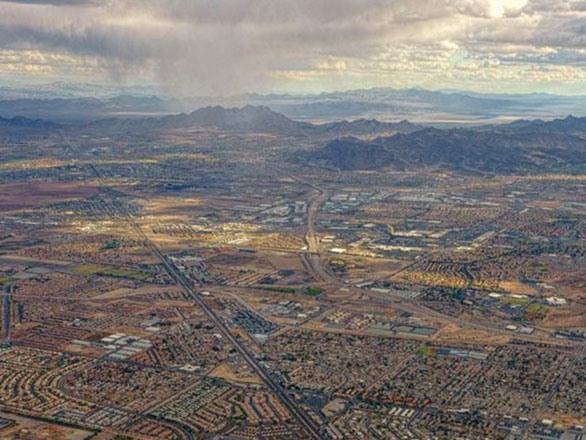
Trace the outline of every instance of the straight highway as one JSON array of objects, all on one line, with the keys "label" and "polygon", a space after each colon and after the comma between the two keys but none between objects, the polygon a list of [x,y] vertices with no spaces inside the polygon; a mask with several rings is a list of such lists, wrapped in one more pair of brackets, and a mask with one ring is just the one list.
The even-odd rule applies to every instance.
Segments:
[{"label": "straight highway", "polygon": [[[160,249],[144,232],[133,215],[122,208],[123,205],[110,204],[109,209],[112,215],[125,220],[144,242],[147,247],[156,255],[168,273],[184,291],[184,296],[197,304],[214,324],[222,335],[226,338],[252,369],[258,375],[269,390],[275,394],[289,411],[292,416],[301,426],[311,439],[320,440],[328,438],[327,432],[302,410],[293,399],[279,384],[275,382],[266,370],[239,340],[238,341],[224,323],[196,291],[191,284],[177,268],[169,260]],[[117,196],[111,190],[97,168],[92,164],[86,165],[90,171],[98,180],[100,184],[113,199]],[[63,134],[63,139],[68,146],[78,154],[81,153],[78,147],[74,144]]]}]

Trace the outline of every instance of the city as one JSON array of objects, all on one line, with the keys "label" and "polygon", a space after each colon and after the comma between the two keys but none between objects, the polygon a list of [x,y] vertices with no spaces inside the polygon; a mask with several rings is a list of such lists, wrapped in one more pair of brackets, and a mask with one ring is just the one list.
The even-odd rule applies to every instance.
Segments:
[{"label": "city", "polygon": [[[560,40],[542,44],[541,27],[559,25],[550,34],[586,23],[582,2],[553,6],[537,1],[519,1],[421,2],[420,6],[321,1],[298,10],[296,0],[279,6],[251,0],[214,5],[203,2],[121,2],[0,0],[0,440],[582,440],[586,438],[586,98],[574,91],[586,86],[584,42],[563,49]],[[341,50],[334,41],[343,34],[347,52],[378,47],[379,29],[385,45],[400,37],[381,31],[390,26],[412,30],[413,37],[400,36],[402,52],[393,54],[397,67],[382,53],[368,60],[346,55],[346,66],[334,61]],[[125,78],[126,68],[139,79],[150,66],[165,76],[171,67],[190,74],[170,77],[180,90],[160,81],[155,88]],[[445,37],[437,50],[449,51],[447,67],[432,53],[422,23]],[[305,38],[330,57],[303,71]],[[477,65],[484,53],[480,43],[502,46],[503,53]],[[210,86],[237,77],[248,92]],[[304,27],[315,20],[326,22],[322,40]],[[313,88],[288,91],[297,81],[309,81]],[[215,53],[200,53],[200,43],[212,41]],[[94,79],[105,69],[109,80],[91,84]],[[412,67],[415,84],[400,78]],[[487,32],[489,23],[501,29],[498,37]],[[560,70],[543,74],[546,61]],[[217,39],[216,26],[232,36]],[[204,68],[186,58],[210,61]],[[520,27],[515,39],[504,31]],[[524,78],[513,79],[522,64]],[[453,44],[467,49],[450,53]]]}]

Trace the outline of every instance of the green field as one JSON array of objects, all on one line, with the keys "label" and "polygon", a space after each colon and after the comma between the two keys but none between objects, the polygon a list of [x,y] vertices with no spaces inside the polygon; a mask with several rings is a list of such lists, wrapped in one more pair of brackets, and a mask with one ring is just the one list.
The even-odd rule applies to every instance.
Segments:
[{"label": "green field", "polygon": [[105,251],[114,249],[118,249],[120,246],[120,242],[119,244],[118,240],[113,239],[108,242],[101,248],[100,247],[100,251]]},{"label": "green field", "polygon": [[81,264],[71,269],[72,271],[73,272],[79,275],[94,275],[99,273],[103,270],[107,269],[107,266],[96,265],[88,264]]},{"label": "green field", "polygon": [[548,311],[549,307],[546,306],[538,303],[533,303],[527,307],[526,312],[531,313],[543,313]]},{"label": "green field", "polygon": [[546,316],[550,309],[550,307],[537,303],[533,303],[526,307],[525,314],[525,318],[529,320],[542,319]]},{"label": "green field", "polygon": [[302,293],[309,296],[314,297],[318,296],[323,293],[323,289],[322,289],[318,287],[308,287],[302,291]]},{"label": "green field", "polygon": [[507,297],[503,297],[499,299],[501,302],[514,306],[521,306],[526,305],[531,301],[527,298],[519,298]]},{"label": "green field", "polygon": [[3,275],[0,275],[0,285],[11,283],[14,279],[12,277]]},{"label": "green field", "polygon": [[[272,292],[293,294],[299,292],[295,288],[289,287],[261,287],[258,289],[262,290]],[[303,294],[309,296],[314,297],[318,296],[323,293],[323,289],[316,287],[307,287],[299,291]]]},{"label": "green field", "polygon": [[297,291],[293,288],[287,287],[263,287],[259,289],[261,290],[273,292],[284,293],[294,293]]},{"label": "green field", "polygon": [[418,354],[429,357],[434,356],[436,355],[436,351],[437,351],[435,347],[428,346],[426,345],[418,350]]}]

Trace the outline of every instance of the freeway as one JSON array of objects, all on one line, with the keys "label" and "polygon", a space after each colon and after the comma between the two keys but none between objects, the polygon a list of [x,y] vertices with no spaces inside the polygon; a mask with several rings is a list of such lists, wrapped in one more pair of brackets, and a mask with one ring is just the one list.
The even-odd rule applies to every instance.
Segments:
[{"label": "freeway", "polygon": [[278,173],[283,175],[303,185],[310,187],[314,193],[309,199],[307,212],[305,218],[305,223],[306,231],[304,237],[306,247],[305,251],[301,253],[301,257],[304,264],[317,281],[333,281],[338,285],[340,281],[327,271],[321,263],[321,259],[319,238],[316,233],[316,225],[317,217],[323,205],[330,196],[327,191],[311,182],[289,173],[273,165],[272,169]]},{"label": "freeway", "polygon": [[[303,184],[310,186],[317,193],[310,200],[306,218],[306,231],[305,238],[307,249],[302,255],[307,267],[317,280],[330,282],[339,287],[348,289],[349,291],[367,295],[374,304],[386,305],[407,312],[433,318],[441,322],[454,324],[461,327],[476,329],[509,336],[514,336],[511,332],[504,328],[494,325],[466,320],[448,315],[426,307],[419,301],[389,292],[382,293],[347,284],[346,282],[336,277],[324,268],[321,260],[320,245],[316,232],[316,221],[320,210],[328,197],[327,191],[313,184],[286,173],[276,170]],[[586,354],[586,344],[582,344],[576,350],[573,358],[564,369],[562,373],[544,400],[539,410],[534,414],[532,422],[537,421],[547,409],[551,401],[568,374],[576,365],[579,359]],[[515,334],[515,338],[539,343],[544,342],[558,342],[550,335],[525,335]],[[421,261],[416,261],[399,269],[391,276],[393,277]],[[522,440],[527,439],[530,433],[529,424],[523,429]],[[424,257],[429,257],[435,253],[431,252]],[[401,438],[399,433],[394,434]],[[418,437],[415,433],[410,433]]]},{"label": "freeway", "polygon": [[[305,240],[307,248],[301,255],[306,267],[310,270],[316,280],[330,283],[339,288],[344,288],[351,292],[368,296],[373,304],[379,304],[383,306],[389,306],[398,310],[435,319],[440,322],[456,325],[460,327],[491,332],[533,342],[560,343],[550,334],[534,334],[530,335],[513,333],[502,326],[468,320],[442,313],[425,306],[419,301],[389,292],[382,293],[348,284],[328,271],[323,264],[319,238],[316,233],[316,226],[317,218],[322,207],[329,196],[327,190],[278,168],[273,167],[274,170],[312,189],[315,193],[309,200],[309,204],[305,220],[306,224]],[[416,264],[421,262],[420,258],[394,272],[391,278]],[[436,253],[432,251],[421,258],[430,257]]]},{"label": "freeway", "polygon": [[306,244],[306,251],[301,255],[304,263],[318,281],[332,281],[336,279],[325,269],[321,262],[319,239],[316,233],[316,222],[317,216],[323,204],[329,195],[326,191],[322,191],[311,199],[309,205],[306,218],[307,227],[304,239]]},{"label": "freeway", "polygon": [[[328,438],[325,429],[319,425],[298,406],[291,396],[276,382],[272,378],[268,372],[256,359],[241,342],[237,340],[230,330],[196,291],[191,284],[169,259],[165,256],[156,243],[151,240],[142,229],[133,215],[122,208],[123,205],[110,204],[108,209],[111,216],[124,219],[143,241],[148,248],[156,255],[168,273],[183,290],[186,298],[197,304],[214,324],[222,335],[226,338],[252,369],[261,379],[268,389],[276,395],[294,418],[301,426],[310,438],[319,440]],[[96,167],[91,163],[86,165],[91,172],[110,196],[114,200],[116,195],[107,184]],[[68,147],[80,155],[80,149],[63,134],[63,138]]]}]

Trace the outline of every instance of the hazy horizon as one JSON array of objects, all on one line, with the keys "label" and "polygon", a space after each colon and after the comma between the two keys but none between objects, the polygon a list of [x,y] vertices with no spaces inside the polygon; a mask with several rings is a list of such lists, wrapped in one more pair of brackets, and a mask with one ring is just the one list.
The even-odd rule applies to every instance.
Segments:
[{"label": "hazy horizon", "polygon": [[257,95],[266,96],[273,95],[308,96],[318,96],[324,94],[333,94],[382,89],[401,91],[417,90],[444,93],[457,93],[475,95],[515,96],[544,95],[574,97],[586,96],[586,90],[573,92],[529,91],[509,92],[494,90],[484,90],[478,91],[466,88],[424,87],[416,84],[408,86],[394,86],[381,84],[373,86],[336,88],[311,91],[297,91],[293,89],[279,89],[267,91],[260,91],[255,89],[236,91],[231,93],[205,94],[174,94],[162,90],[155,84],[137,84],[114,82],[92,82],[55,80],[43,82],[7,82],[0,85],[6,89],[33,91],[47,89],[60,85],[74,89],[79,88],[81,93],[83,87],[92,88],[102,88],[116,92],[120,91],[119,95],[141,95],[157,97],[164,99],[183,99],[209,97],[230,98],[245,95]]},{"label": "hazy horizon", "polygon": [[269,93],[314,93],[377,87],[441,89],[456,89],[470,92],[579,94],[586,89],[586,55],[585,44],[586,8],[583,1],[506,0],[404,1],[387,2],[346,0],[290,1],[276,2],[247,0],[222,2],[175,0],[106,0],[2,0],[0,4],[0,82],[5,85],[50,83],[54,81],[153,86],[162,94],[181,96],[228,95],[246,92]]}]

